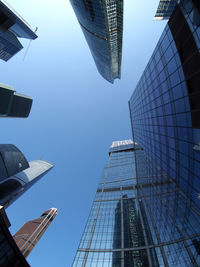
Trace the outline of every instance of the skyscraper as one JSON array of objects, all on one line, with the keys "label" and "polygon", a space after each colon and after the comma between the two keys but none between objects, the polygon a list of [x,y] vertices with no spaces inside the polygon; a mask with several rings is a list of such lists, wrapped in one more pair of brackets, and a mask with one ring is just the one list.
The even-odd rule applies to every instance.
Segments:
[{"label": "skyscraper", "polygon": [[56,216],[57,214],[57,209],[53,208],[50,209],[45,211],[39,218],[29,221],[22,226],[14,235],[13,237],[17,245],[24,256],[25,257],[27,257],[30,253],[37,243],[49,226]]},{"label": "skyscraper", "polygon": [[179,2],[179,0],[160,0],[156,13],[154,17],[155,20],[158,20],[169,19],[175,7],[177,2]]},{"label": "skyscraper", "polygon": [[[87,223],[72,266],[74,267],[83,266],[91,266],[97,264],[97,266],[108,266],[119,267],[124,266],[128,267],[133,266],[141,266],[145,267],[152,266],[157,266],[157,257],[153,246],[151,233],[146,218],[145,211],[141,212],[142,202],[136,197],[137,186],[136,152],[142,151],[138,144],[134,143],[130,140],[113,142],[109,152],[109,160],[103,171],[103,173],[97,189],[96,194]],[[138,162],[144,162],[142,157]],[[149,262],[155,265],[148,265]]]},{"label": "skyscraper", "polygon": [[5,117],[28,117],[31,109],[32,104],[32,100],[30,97],[20,94],[13,90],[13,88],[9,86],[4,84],[0,84],[0,116]]},{"label": "skyscraper", "polygon": [[115,78],[120,78],[121,72],[122,41],[123,21],[123,0],[101,0],[103,1],[95,0],[70,0],[72,6],[76,15],[81,28],[83,32],[93,57],[98,70],[101,75],[108,81],[113,83]]},{"label": "skyscraper", "polygon": [[0,59],[6,61],[8,60],[23,48],[23,47],[19,41],[18,38],[25,38],[33,40],[37,38],[37,35],[32,31],[30,27],[20,15],[16,13],[16,11],[9,6],[5,1],[1,0],[0,3]]},{"label": "skyscraper", "polygon": [[53,165],[46,161],[42,160],[35,160],[30,162],[29,163],[29,168],[26,169],[18,173],[0,181],[0,204],[6,207],[8,206],[27,190],[35,183],[44,176],[47,172],[53,168]]},{"label": "skyscraper", "polygon": [[[199,50],[200,46],[199,31],[200,10],[198,1],[183,0],[176,6],[148,63],[129,102],[133,136],[135,141],[139,143],[144,150],[149,173],[148,175],[151,186],[139,189],[138,194],[144,195],[146,212],[150,227],[152,235],[159,246],[160,252],[158,259],[163,261],[165,266],[200,266],[200,219],[199,215],[200,209],[200,156],[199,152],[200,128],[199,112],[200,104],[199,76],[200,68],[200,59]],[[143,175],[139,175],[138,182],[142,179]]]},{"label": "skyscraper", "polygon": [[183,0],[175,8],[170,19],[136,88],[129,102],[133,138],[134,142],[128,141],[114,142],[110,149],[109,163],[105,168],[92,207],[74,262],[72,267],[93,265],[118,267],[141,266],[145,267],[152,266],[200,266],[200,150],[199,89],[200,58],[199,53],[200,44],[199,33],[199,27],[200,9],[197,1]]},{"label": "skyscraper", "polygon": [[0,169],[0,181],[4,180],[4,179],[14,175],[28,168],[29,168],[29,164],[27,160],[21,151],[15,146],[11,144],[0,144]]}]

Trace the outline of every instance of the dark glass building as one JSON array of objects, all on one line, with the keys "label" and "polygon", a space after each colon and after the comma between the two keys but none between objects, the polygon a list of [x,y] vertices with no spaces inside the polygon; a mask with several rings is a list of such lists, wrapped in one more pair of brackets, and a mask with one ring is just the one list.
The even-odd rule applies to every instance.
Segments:
[{"label": "dark glass building", "polygon": [[16,11],[9,6],[5,1],[1,0],[0,3],[0,59],[6,61],[8,60],[23,48],[23,47],[19,41],[18,38],[25,38],[33,40],[37,38],[37,35],[32,31],[30,27],[27,23],[20,15],[16,13]]},{"label": "dark glass building", "polygon": [[17,198],[27,190],[36,182],[41,178],[50,170],[53,168],[53,165],[46,161],[42,160],[36,160],[29,162],[27,160],[23,154],[18,148],[11,144],[4,144],[0,146],[0,205],[6,207],[16,200]]},{"label": "dark glass building", "polygon": [[[151,234],[144,208],[142,199],[137,198],[137,176],[136,157],[139,152],[140,157],[139,162],[143,162],[143,158],[140,154],[142,151],[138,145],[130,140],[113,142],[110,148],[108,164],[104,168],[102,176],[96,192],[96,194],[87,223],[72,266],[74,267],[83,266],[120,267],[141,266],[139,267],[158,266],[158,261],[153,244],[153,238]],[[149,261],[152,265],[149,266]]]},{"label": "dark glass building", "polygon": [[123,0],[101,0],[103,1],[95,0],[70,0],[72,6],[74,10],[81,28],[83,32],[93,57],[98,70],[101,75],[108,81],[113,83],[115,78],[120,78],[121,72],[122,41],[123,21]]},{"label": "dark glass building", "polygon": [[9,228],[11,224],[10,223],[5,212],[3,207],[1,205],[0,207],[0,267],[30,267],[30,266],[19,249],[8,228]]},{"label": "dark glass building", "polygon": [[158,20],[169,19],[175,7],[177,2],[180,2],[177,0],[160,0],[156,13],[154,17],[155,20]]},{"label": "dark glass building", "polygon": [[[156,249],[159,266],[200,266],[200,159],[200,91],[199,87],[200,71],[200,8],[199,1],[189,0],[183,0],[176,6],[166,27],[140,80],[129,102],[131,120],[134,141],[139,143],[144,150],[147,174],[149,186],[138,188],[138,196],[144,197],[144,208],[154,243],[158,245]],[[141,170],[138,174],[138,181],[140,185],[144,176]]]},{"label": "dark glass building", "polygon": [[4,84],[0,84],[0,117],[16,117],[21,118],[28,117],[31,109],[32,104],[32,100],[30,97],[20,94],[13,90],[13,88],[9,86]]},{"label": "dark glass building", "polygon": [[5,179],[0,179],[0,205],[7,207],[12,203],[25,192],[39,180],[53,168],[52,164],[46,161],[42,160],[34,160],[29,162],[29,166],[28,168],[13,175]]}]

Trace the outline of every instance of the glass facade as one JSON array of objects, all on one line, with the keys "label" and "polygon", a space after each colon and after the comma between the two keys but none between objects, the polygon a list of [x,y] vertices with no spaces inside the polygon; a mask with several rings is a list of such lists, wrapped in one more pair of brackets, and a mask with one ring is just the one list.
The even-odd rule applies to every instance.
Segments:
[{"label": "glass facade", "polygon": [[150,260],[156,267],[158,261],[155,253],[155,249],[152,245],[152,237],[148,226],[144,230],[144,224],[148,225],[147,218],[144,211],[140,212],[143,208],[143,202],[136,197],[137,189],[137,180],[136,155],[142,151],[141,148],[130,140],[114,142],[110,149],[108,163],[104,168],[101,179],[98,186],[95,197],[87,223],[72,266],[74,267],[97,266],[106,267],[113,266],[117,267],[124,266],[139,266],[148,267]]},{"label": "glass facade", "polygon": [[121,70],[121,61],[122,41],[123,19],[123,0],[80,0],[70,0],[72,6],[74,10],[89,47],[93,57],[98,70],[101,75],[109,82],[113,83],[115,78],[120,78]]},{"label": "glass facade", "polygon": [[[200,266],[200,151],[200,128],[199,111],[200,107],[199,94],[199,83],[200,59],[199,50],[200,46],[199,7],[198,1],[183,0],[176,6],[168,23],[165,28],[157,45],[129,102],[133,136],[134,140],[140,144],[144,151],[148,179],[150,183],[149,187],[138,188],[137,195],[144,197],[144,207],[154,244],[158,244],[156,251],[160,266]],[[142,172],[146,169],[142,168],[138,173],[138,183],[141,184],[144,176]]]},{"label": "glass facade", "polygon": [[99,183],[96,194],[87,223],[72,266],[75,267],[89,267],[93,266],[110,267],[131,267],[188,266],[200,266],[200,240],[199,225],[200,221],[198,208],[191,200],[181,187],[178,186],[176,181],[160,168],[151,157],[147,156],[143,149],[136,143],[125,140],[126,141],[114,142],[110,149],[108,163],[103,170],[102,177]]},{"label": "glass facade", "polygon": [[175,7],[177,2],[179,1],[177,0],[160,0],[156,13],[154,17],[155,20],[158,20],[169,19]]},{"label": "glass facade", "polygon": [[[5,208],[7,207],[25,192],[35,183],[40,179],[49,171],[53,168],[52,164],[46,161],[42,160],[35,160],[28,163],[27,161],[28,167],[22,171],[13,174],[13,175],[3,179],[0,179],[0,205],[4,206]],[[16,166],[18,164],[22,167],[22,163],[23,158],[18,156],[18,153],[14,153],[17,154],[13,156],[13,155],[14,154],[9,151],[3,151],[5,152],[9,152],[11,153],[6,153],[7,155],[1,158],[2,153],[0,156],[1,164],[7,157],[10,161],[9,160],[10,165],[14,159],[15,161]],[[10,169],[10,171],[17,170],[16,169],[12,168],[14,169]],[[4,171],[2,167],[1,167],[0,171]],[[8,164],[4,166],[7,168]],[[10,160],[10,156],[12,156],[11,158]],[[5,164],[4,162],[2,165]]]},{"label": "glass facade", "polygon": [[200,266],[200,119],[200,91],[199,87],[200,81],[199,75],[200,71],[200,6],[198,1],[183,0],[180,4],[176,5],[168,23],[165,28],[149,62],[129,102],[133,138],[134,142],[128,140],[113,142],[109,152],[109,160],[103,172],[86,226],[72,266],[77,267],[91,267],[95,266],[102,267],[137,267]]},{"label": "glass facade", "polygon": [[37,35],[32,31],[30,27],[6,2],[2,1],[0,1],[0,59],[6,61],[8,60],[23,48],[23,47],[19,41],[17,37],[21,37],[29,39],[36,39]]}]

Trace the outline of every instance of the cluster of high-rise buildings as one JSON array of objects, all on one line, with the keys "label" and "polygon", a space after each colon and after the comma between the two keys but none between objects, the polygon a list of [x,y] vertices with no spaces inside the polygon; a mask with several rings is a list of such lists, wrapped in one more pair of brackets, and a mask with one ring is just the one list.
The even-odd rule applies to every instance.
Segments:
[{"label": "cluster of high-rise buildings", "polygon": [[[200,266],[200,0],[160,0],[154,20],[169,19],[150,59],[129,101],[129,106],[133,140],[114,141],[109,150],[109,159],[103,171],[86,225],[72,265],[74,267],[87,267],[91,266],[112,267],[149,267]],[[93,0],[70,0],[100,73],[109,83],[120,76],[120,70],[122,42],[123,1],[107,0],[103,1]]]},{"label": "cluster of high-rise buildings", "polygon": [[[200,266],[200,4],[199,0],[161,0],[154,19],[168,19],[166,26],[150,59],[129,101],[130,118],[132,129],[132,140],[114,141],[109,150],[109,159],[103,171],[86,225],[72,267],[147,267]],[[0,250],[0,266],[27,266],[25,258],[29,253],[57,213],[55,208],[45,211],[39,218],[27,223],[12,237],[8,231],[9,223],[3,208],[9,205],[35,182],[52,168],[51,164],[41,160],[28,162],[22,153],[14,145],[0,145],[0,204],[4,207],[0,208],[0,246],[5,248]],[[113,83],[115,78],[120,78],[121,67],[123,20],[123,0],[70,0],[99,72],[108,81]],[[37,37],[24,20],[0,0],[0,55],[3,60],[7,60],[22,48],[17,37],[33,39]],[[31,108],[32,100],[28,97],[18,94],[10,86],[0,85],[0,109],[2,116],[27,117]]]},{"label": "cluster of high-rise buildings", "polygon": [[[9,220],[6,214],[5,209],[11,204],[36,182],[53,168],[52,164],[43,160],[35,160],[28,162],[22,152],[15,146],[11,144],[1,144],[0,147],[0,266],[5,267],[13,267],[30,266],[25,259],[29,254],[57,214],[57,209],[53,208],[47,210],[38,218],[27,222],[12,236],[9,230],[10,224]],[[32,40],[37,38],[36,34],[24,20],[21,16],[14,11],[7,3],[2,0],[0,2],[0,59],[7,61],[23,48],[18,38],[26,38]],[[0,117],[9,117],[24,118],[28,117],[32,106],[32,98],[21,94],[17,92],[10,86],[4,84],[0,84]]]}]

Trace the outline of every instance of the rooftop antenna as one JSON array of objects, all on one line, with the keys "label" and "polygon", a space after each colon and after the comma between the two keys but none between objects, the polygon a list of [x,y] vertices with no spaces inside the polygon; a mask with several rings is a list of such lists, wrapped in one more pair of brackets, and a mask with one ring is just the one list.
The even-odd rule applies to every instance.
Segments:
[{"label": "rooftop antenna", "polygon": [[[29,48],[31,44],[32,40],[31,41],[30,39],[29,44],[24,55],[23,60],[24,61],[28,52]],[[37,26],[34,32],[35,34],[37,32],[38,28]]]}]

